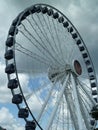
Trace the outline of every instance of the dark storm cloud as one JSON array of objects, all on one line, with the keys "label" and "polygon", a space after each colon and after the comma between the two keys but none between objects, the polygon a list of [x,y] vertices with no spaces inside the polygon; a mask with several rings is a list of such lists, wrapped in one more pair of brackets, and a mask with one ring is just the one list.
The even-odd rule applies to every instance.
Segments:
[{"label": "dark storm cloud", "polygon": [[98,35],[97,37],[98,33],[98,7],[97,9],[98,2],[97,0],[93,1],[85,0],[81,0],[76,4],[78,0],[77,0],[74,2],[70,3],[70,4],[66,11],[64,11],[65,16],[67,13],[68,18],[70,19],[77,29],[81,35],[87,47],[92,59],[97,75],[98,73],[98,66],[97,68],[98,62],[97,58],[98,56]]},{"label": "dark storm cloud", "polygon": [[20,0],[22,1],[18,0],[9,0],[11,4],[15,5],[19,8],[23,9],[28,7],[34,4],[39,3],[45,3],[50,4],[48,3],[52,4],[54,2],[51,0]]},{"label": "dark storm cloud", "polygon": [[[1,18],[0,23],[1,27],[0,31],[2,35],[0,36],[2,37],[1,41],[3,42],[3,39],[5,42],[5,31],[7,35],[7,33],[9,28],[12,21],[18,14],[19,13],[26,8],[36,3],[44,3],[49,4],[53,6],[54,6],[60,10],[68,17],[78,30],[80,33],[85,42],[86,45],[89,51],[93,62],[97,73],[98,73],[97,65],[98,63],[96,59],[97,59],[98,51],[98,36],[97,38],[98,30],[98,10],[97,6],[98,4],[98,0],[73,0],[52,0],[9,0],[7,1],[1,0],[1,5],[2,5],[0,9],[0,14]],[[4,46],[1,47],[3,51],[3,48]]]}]

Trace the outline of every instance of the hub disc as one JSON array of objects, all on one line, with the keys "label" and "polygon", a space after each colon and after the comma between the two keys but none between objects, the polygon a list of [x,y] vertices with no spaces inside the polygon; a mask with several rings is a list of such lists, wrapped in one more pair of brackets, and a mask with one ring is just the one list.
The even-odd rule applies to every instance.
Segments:
[{"label": "hub disc", "polygon": [[75,60],[73,66],[74,64],[74,69],[76,74],[79,75],[83,74],[82,73],[82,68],[79,62],[80,61]]}]

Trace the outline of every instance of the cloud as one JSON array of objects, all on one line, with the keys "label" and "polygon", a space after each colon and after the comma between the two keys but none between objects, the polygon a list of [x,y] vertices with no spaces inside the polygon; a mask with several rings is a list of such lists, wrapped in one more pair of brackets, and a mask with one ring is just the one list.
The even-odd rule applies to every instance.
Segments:
[{"label": "cloud", "polygon": [[24,130],[23,126],[18,122],[15,118],[6,107],[2,107],[0,110],[0,124],[2,127],[7,129],[8,130],[17,130],[18,127],[18,130]]},{"label": "cloud", "polygon": [[33,94],[31,98],[27,100],[29,108],[31,109],[32,113],[35,113],[33,114],[38,113],[39,113],[41,109],[42,105],[42,100],[38,97]]},{"label": "cloud", "polygon": [[24,93],[24,94],[28,92],[29,88],[28,84],[29,86],[29,76],[25,74],[18,74],[19,81],[21,86]]},{"label": "cloud", "polygon": [[2,60],[3,64],[5,62],[4,57],[5,50],[6,46],[5,47],[5,42],[7,38],[8,31],[13,20],[18,14],[20,11],[21,10],[17,10],[19,9],[14,5],[13,5],[9,2],[1,0],[0,11],[1,20],[0,21],[0,42],[1,40],[0,49],[0,60]]},{"label": "cloud", "polygon": [[[2,64],[0,61],[0,72],[1,76],[0,83],[0,102],[3,103],[7,103],[12,101],[12,95],[10,89],[9,90],[7,86],[8,82],[7,75],[6,76],[5,69],[5,64]],[[24,94],[28,92],[28,76],[23,74],[19,74],[19,79],[23,90]],[[19,90],[15,90],[18,92],[19,92]]]},{"label": "cloud", "polygon": [[98,1],[97,0],[93,1],[85,0],[87,1],[81,0],[80,0],[78,6],[77,3],[76,5],[77,1],[75,1],[76,3],[72,2],[70,4],[68,8],[64,11],[63,11],[66,16],[66,13],[68,17],[77,29],[80,34],[82,37],[89,52],[94,65],[96,74],[98,74],[98,69],[97,65],[98,63],[96,59],[97,59],[98,51],[98,36],[97,38],[98,30],[98,10],[97,5]]},{"label": "cloud", "polygon": [[[97,47],[98,37],[97,39],[96,35],[98,32],[97,26],[98,20],[98,18],[96,17],[98,13],[97,13],[98,11],[97,6],[96,6],[98,2],[97,0],[93,1],[85,0],[87,1],[82,0],[78,0],[74,1],[70,0],[71,1],[67,1],[61,0],[60,3],[62,4],[59,4],[59,1],[56,0],[52,1],[51,0],[47,1],[43,0],[44,1],[36,0],[38,1],[33,0],[35,1],[29,0],[31,1],[23,0],[22,1],[16,0],[18,1],[13,0],[9,0],[9,2],[4,2],[6,1],[1,0],[2,6],[0,9],[0,13],[1,17],[2,17],[0,22],[1,26],[0,30],[1,34],[1,38],[0,39],[2,43],[0,46],[1,46],[1,52],[0,50],[1,58],[3,57],[3,56],[5,45],[3,44],[6,39],[7,33],[9,28],[12,21],[18,14],[20,12],[26,8],[27,7],[31,6],[32,4],[39,3],[47,3],[54,6],[63,12],[72,22],[76,27],[82,36],[86,44],[88,49],[91,54],[92,60],[94,56],[95,58],[97,54]],[[95,67],[97,66],[97,62],[94,60],[93,60]],[[6,8],[6,10],[3,9]],[[7,9],[7,14],[6,12]],[[9,13],[12,12],[14,13]],[[96,51],[93,51],[94,50]],[[96,70],[97,72],[97,69]]]},{"label": "cloud", "polygon": [[0,62],[0,76],[1,74],[0,83],[0,102],[3,103],[10,102],[11,100],[11,92],[10,91],[7,87],[7,82],[8,84],[7,77],[4,71],[5,69],[5,65]]}]

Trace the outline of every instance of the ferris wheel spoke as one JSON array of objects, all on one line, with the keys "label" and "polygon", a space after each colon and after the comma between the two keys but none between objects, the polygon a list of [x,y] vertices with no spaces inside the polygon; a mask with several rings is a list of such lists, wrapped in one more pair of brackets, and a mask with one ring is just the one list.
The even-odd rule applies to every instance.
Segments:
[{"label": "ferris wheel spoke", "polygon": [[41,51],[40,47],[37,46],[26,34],[21,30],[19,30],[22,35],[26,38],[27,38],[30,43],[39,51],[44,55],[42,49]]},{"label": "ferris wheel spoke", "polygon": [[[89,102],[84,99],[86,98],[80,97],[81,102],[84,107],[84,108],[87,113],[85,113],[89,116],[91,115],[89,114],[92,107],[90,103]],[[88,106],[86,105],[88,104]],[[86,103],[87,101],[87,104]]]},{"label": "ferris wheel spoke", "polygon": [[[43,29],[43,31],[47,39],[48,38],[48,35],[47,32],[49,32],[51,34],[52,32],[49,31],[51,29],[48,28],[48,26],[46,21],[43,15],[42,15],[43,19],[44,19],[45,25],[47,27],[47,31],[46,31],[46,29],[45,29],[41,19],[40,18],[38,14],[36,14],[39,20],[41,25]],[[58,50],[54,51],[53,47],[52,47],[52,44],[50,44],[50,42],[49,42],[50,47],[52,47],[53,51],[57,54],[56,52],[58,52]],[[54,43],[56,45],[55,40],[54,40]],[[56,59],[57,61],[59,61]],[[58,56],[59,57],[59,55]],[[49,30],[48,29],[49,29]]]},{"label": "ferris wheel spoke", "polygon": [[92,106],[92,102],[85,93],[85,92],[82,91],[81,94],[81,98],[83,102],[84,102],[86,107],[90,108]]},{"label": "ferris wheel spoke", "polygon": [[[83,106],[82,102],[80,103],[81,111],[85,124],[86,128],[89,130],[90,130],[90,116],[87,114],[88,110],[87,112]],[[81,100],[80,99],[80,101],[81,101]],[[86,109],[87,109],[87,108],[86,107]]]},{"label": "ferris wheel spoke", "polygon": [[81,79],[77,79],[78,84],[82,87],[83,86],[85,86],[86,91],[91,92],[91,89],[89,85],[85,82],[83,82],[83,79],[79,80]]},{"label": "ferris wheel spoke", "polygon": [[[43,36],[44,37],[51,48],[53,52],[53,54],[54,52],[56,56],[57,54],[55,50],[52,46],[51,42],[47,35],[47,31],[45,34],[44,30],[42,30],[36,21],[33,16],[31,16],[33,21],[34,21],[35,25],[36,25]],[[51,35],[51,33],[49,29],[46,21],[43,15],[42,15],[46,24],[46,25],[48,29],[47,29]],[[43,28],[42,22],[40,20],[42,27]]]},{"label": "ferris wheel spoke", "polygon": [[93,99],[92,101],[92,98],[87,95],[90,93],[86,94],[86,93],[83,89],[83,88],[78,86],[79,88],[80,90],[81,88],[81,92],[79,92],[80,97],[79,97],[82,105],[83,105],[85,110],[87,113],[85,115],[87,114],[88,116],[90,112],[92,108],[92,107],[95,103]]},{"label": "ferris wheel spoke", "polygon": [[[15,50],[19,51],[33,58],[34,60],[34,58],[38,61],[48,65],[49,64],[50,66],[50,61],[44,57],[43,57],[40,55],[28,49],[27,49],[20,44],[22,43],[17,43],[16,41],[16,46]],[[20,48],[20,49],[19,50],[19,48]]]},{"label": "ferris wheel spoke", "polygon": [[[42,38],[39,34],[35,28],[32,24],[30,20],[28,18],[27,20],[28,22],[34,31],[37,35],[38,37],[41,41],[47,50],[47,47],[44,42],[44,38],[43,40]],[[46,38],[46,37],[45,36],[45,38]]]},{"label": "ferris wheel spoke", "polygon": [[27,49],[20,44],[22,43],[17,43],[16,41],[16,49],[15,47],[16,50],[20,48],[22,50],[20,51],[25,51],[26,53],[32,56],[36,56],[34,58],[36,57],[40,59],[40,58],[46,61],[51,62],[46,59],[45,60],[43,56],[42,58],[42,56],[35,53],[28,49]]},{"label": "ferris wheel spoke", "polygon": [[35,24],[36,25],[43,36],[48,42],[49,43],[50,42],[49,39],[45,38],[47,37],[45,32],[44,31],[43,29],[42,31],[43,27],[42,23],[41,26],[42,24],[42,28],[40,28],[39,24],[38,24],[32,14],[31,17]]},{"label": "ferris wheel spoke", "polygon": [[66,112],[67,116],[67,122],[66,120],[67,125],[67,127],[66,125],[67,130],[70,130],[70,125],[72,125],[73,124],[72,119],[70,116],[70,113],[68,112],[70,112],[68,107],[68,103],[67,106],[67,114]]},{"label": "ferris wheel spoke", "polygon": [[[51,61],[54,66],[55,64],[54,65],[55,58],[54,61],[50,59],[51,58],[47,55],[44,55],[44,54],[43,50],[39,47],[33,42],[32,41],[24,32],[20,31],[30,42],[33,46],[34,44],[34,48],[35,46],[36,48],[40,53],[46,57]],[[56,60],[56,62],[57,62],[57,61]]]},{"label": "ferris wheel spoke", "polygon": [[[65,110],[64,105],[64,97],[62,97],[62,106],[61,110],[62,116],[62,130],[64,130],[64,117],[65,119],[64,110]],[[63,96],[64,96],[64,95],[63,94]]]},{"label": "ferris wheel spoke", "polygon": [[32,97],[34,93],[37,94],[35,93],[39,93],[43,90],[47,88],[49,88],[47,87],[51,85],[51,84],[44,82],[44,84],[35,88],[32,87],[32,92],[29,94],[25,96],[26,100],[27,100]]},{"label": "ferris wheel spoke", "polygon": [[[42,43],[41,42],[40,44],[40,40],[39,42],[38,39],[34,36],[31,34],[32,33],[28,31],[24,24],[22,24],[22,25],[24,29],[31,37],[32,38],[34,39],[36,43],[38,43],[38,46],[39,44],[41,48],[47,52],[48,52],[46,45],[44,44],[42,44],[43,42],[44,43],[43,40]],[[35,30],[33,26],[34,32]],[[39,36],[39,35],[38,34],[38,36]],[[42,37],[41,39],[42,40]],[[44,47],[44,45],[45,45],[45,46]],[[49,51],[49,53],[50,53],[50,52]]]},{"label": "ferris wheel spoke", "polygon": [[[50,36],[53,38],[51,34],[50,28],[49,25],[51,24],[47,23],[45,16],[44,18],[44,14],[43,16],[42,14],[43,20],[46,26],[48,31],[46,31],[46,34],[45,32],[47,39],[48,37],[48,33],[50,33]],[[50,45],[52,50],[56,53],[57,56],[60,56],[57,54],[57,50],[54,49],[50,42],[49,41],[49,45]],[[54,40],[54,44],[57,44],[55,42]],[[48,22],[49,22],[49,21],[48,20]]]},{"label": "ferris wheel spoke", "polygon": [[54,81],[53,85],[52,85],[50,90],[47,96],[43,105],[42,104],[42,108],[38,116],[37,121],[39,122],[40,119],[45,109],[50,98],[52,93],[55,86],[56,81],[55,83]]},{"label": "ferris wheel spoke", "polygon": [[[51,26],[53,26],[50,24],[54,22],[53,21],[53,19],[51,23],[50,23],[49,17],[47,17],[48,22],[49,26],[49,31],[52,39],[55,45],[56,51],[57,52],[59,52],[59,49],[56,44],[55,38],[53,32],[53,30]],[[59,55],[58,57],[60,57]]]},{"label": "ferris wheel spoke", "polygon": [[[71,125],[68,123],[67,125],[66,119],[67,121],[68,115],[67,116],[68,111],[67,106],[65,105],[67,105],[64,97],[64,93],[63,95],[62,102],[62,130],[63,130],[68,127],[67,126],[68,124]],[[68,128],[68,130],[69,130],[69,129]]]},{"label": "ferris wheel spoke", "polygon": [[[53,29],[53,28],[55,33],[53,33],[53,36],[55,40],[57,39],[57,42],[58,42],[58,36],[57,36],[57,32],[55,27],[55,25],[53,20],[53,17],[51,21],[51,25],[50,25],[50,28],[52,26]],[[56,41],[55,41],[55,48],[57,48],[57,50],[59,53],[61,52],[59,51],[59,46],[57,44]],[[54,34],[55,34],[55,37]],[[51,29],[52,30],[52,29]],[[53,32],[53,31],[52,32]]]},{"label": "ferris wheel spoke", "polygon": [[[59,116],[57,117],[56,126],[56,130],[57,130],[57,129],[59,125],[59,119],[60,117]],[[60,115],[60,107],[58,110],[57,116],[58,115]]]},{"label": "ferris wheel spoke", "polygon": [[50,127],[53,122],[53,120],[57,111],[59,104],[64,92],[67,85],[68,80],[69,78],[69,74],[67,75],[62,87],[59,95],[58,94],[58,99],[56,103],[53,111],[50,117],[49,122],[47,126],[47,130],[49,130]]},{"label": "ferris wheel spoke", "polygon": [[[60,106],[59,110],[60,108],[59,112],[60,111],[57,115],[58,115],[58,118],[59,124],[62,130],[64,130],[65,125],[65,121],[64,118],[65,118],[63,114],[64,114],[64,110],[65,110],[63,106],[65,105],[61,103],[64,103],[62,102],[61,102]],[[62,99],[63,101],[63,96]]]},{"label": "ferris wheel spoke", "polygon": [[[51,89],[49,86],[50,89],[48,94],[46,98],[45,96],[45,100],[44,98],[45,101],[43,105],[42,104],[42,108],[37,118],[38,123],[39,122],[44,114],[45,114],[46,111],[50,111],[48,109],[50,105],[48,104],[50,104],[49,101],[52,97],[53,99],[54,100],[50,102],[54,102],[55,97],[58,101],[58,97],[57,99],[59,93],[56,92],[59,91],[60,87],[61,88],[60,84],[57,88],[56,84],[57,80],[60,75],[59,75],[55,77],[54,81],[51,85]],[[48,85],[50,86],[49,83]],[[56,91],[53,90],[58,90]],[[48,87],[48,86],[47,85],[47,87]],[[45,86],[45,88],[46,88],[46,87]]]},{"label": "ferris wheel spoke", "polygon": [[[70,43],[69,38],[70,38],[70,34],[68,33],[68,30],[64,28],[63,28],[63,26],[60,26],[57,21],[58,27],[59,28],[59,32],[58,33],[59,33],[59,35],[63,33],[64,35],[62,39],[65,44],[64,44],[64,47],[63,48],[66,48],[66,52],[65,55],[64,54],[62,54],[62,57],[64,57],[65,56],[66,57],[66,59],[65,58],[62,59],[65,61],[65,63],[70,63],[71,64],[73,59],[73,56],[75,56],[74,52],[75,53],[75,49],[72,44],[72,45],[69,47],[67,45],[66,41],[69,41]],[[71,52],[69,53],[69,51]],[[68,35],[65,35],[68,34]],[[74,39],[73,42],[74,42]],[[64,53],[64,52],[63,52]],[[64,56],[63,56],[64,55]],[[66,60],[66,61],[65,60]]]},{"label": "ferris wheel spoke", "polygon": [[88,103],[88,107],[84,98],[80,97],[81,98],[81,102],[84,107],[85,112],[87,112],[86,115],[89,116],[89,112],[90,108],[89,110],[90,106]]},{"label": "ferris wheel spoke", "polygon": [[[32,24],[29,19],[26,20],[28,21],[32,28],[33,28],[33,30],[34,30],[41,41],[43,43],[46,49],[48,49],[47,46],[45,45],[45,43],[44,43],[44,39],[42,39],[42,38],[36,30]],[[47,43],[49,43],[50,46],[53,51],[53,53],[55,52],[53,48],[51,45],[50,41],[49,40],[47,35],[45,36],[41,29],[39,28],[39,26],[38,26],[39,29],[40,29],[41,32],[43,34],[44,37],[46,39]],[[46,35],[47,33],[45,33]],[[51,52],[52,53],[52,52]],[[53,55],[53,54],[52,55]]]},{"label": "ferris wheel spoke", "polygon": [[[61,28],[59,24],[58,25],[58,30],[59,28],[58,33],[60,35],[63,33],[64,34],[62,38],[63,42],[64,43],[65,43],[62,47],[62,49],[67,48],[66,49],[66,54],[65,52],[64,54],[65,51],[63,50],[62,50],[63,56],[61,57],[67,57],[65,58],[67,59],[63,58],[64,60],[65,65],[66,64],[69,63],[69,58],[68,60],[69,54],[70,54],[71,54],[71,51],[69,49],[70,53],[69,53],[68,52],[68,44],[65,42],[68,41],[68,37],[65,35],[68,34],[69,35],[65,28]],[[73,59],[71,58],[70,58],[71,60]],[[58,22],[57,21],[57,23],[58,23]]]},{"label": "ferris wheel spoke", "polygon": [[[53,129],[57,130],[59,130],[57,129],[62,127],[58,125],[60,124],[61,109],[61,105],[59,105],[58,110],[55,116],[55,118],[52,123],[50,127],[51,127],[52,130],[55,130]],[[49,130],[50,130],[50,129],[49,128]]]},{"label": "ferris wheel spoke", "polygon": [[91,101],[85,94],[81,94],[81,97],[80,97],[84,105],[88,112],[89,113],[93,105],[92,106]]},{"label": "ferris wheel spoke", "polygon": [[[62,25],[60,28],[59,25],[58,21],[56,21],[57,31],[58,37],[60,40],[58,41],[62,41],[62,39],[65,44],[64,40],[64,38],[60,37],[59,38],[59,34],[61,36],[62,33],[65,34],[65,29],[63,29]],[[60,54],[61,52],[63,62],[65,65],[65,56],[63,50],[65,45],[66,44],[61,45],[61,42],[59,42]],[[64,37],[65,37],[65,36],[64,35]],[[63,48],[63,49],[62,50],[62,48]]]},{"label": "ferris wheel spoke", "polygon": [[79,103],[78,92],[76,87],[77,85],[76,84],[76,80],[75,82],[76,78],[72,75],[74,74],[71,74],[71,79],[73,90],[74,97],[74,101],[76,108],[76,112],[78,113],[77,120],[78,118],[79,130],[83,130],[84,128],[83,122],[82,115]]},{"label": "ferris wheel spoke", "polygon": [[38,14],[36,14],[37,17],[40,22],[41,26],[46,37],[47,37],[47,31],[45,29],[41,19],[40,18]]},{"label": "ferris wheel spoke", "polygon": [[90,93],[86,88],[89,88],[90,89],[86,84],[81,81],[78,80],[78,82],[81,87],[81,89],[84,89],[82,90],[86,93],[85,94],[92,103],[92,105],[95,105],[96,103],[92,97]]},{"label": "ferris wheel spoke", "polygon": [[[31,15],[31,17],[35,24],[37,26],[40,32],[40,31],[44,38],[49,42],[46,37],[46,33],[44,32],[43,25],[42,25],[42,22],[39,20],[40,21],[41,27],[39,26],[39,24],[36,22],[35,18],[33,17],[33,15]],[[38,16],[37,16],[38,17]],[[39,19],[39,18],[38,18]],[[42,28],[41,28],[42,27]]]},{"label": "ferris wheel spoke", "polygon": [[[31,37],[32,38],[36,41],[34,42],[37,42],[40,47],[46,52],[46,54],[50,55],[49,56],[48,59],[50,56],[51,60],[52,60],[52,59],[59,64],[62,64],[59,62],[58,61],[51,53],[48,49],[49,48],[47,48],[41,43],[35,38],[37,37],[35,37],[28,31],[24,25],[23,23],[22,25],[24,29]],[[38,46],[37,47],[38,49]]]},{"label": "ferris wheel spoke", "polygon": [[[80,104],[80,110],[81,110],[81,113],[85,123],[85,125],[87,129],[90,130],[90,118],[88,117],[88,114],[86,110],[88,108],[85,106],[86,108],[84,108],[82,100],[81,100],[82,97],[81,97],[81,94],[79,93],[79,90],[78,90],[79,88],[76,86],[76,88],[78,92],[77,95],[79,100],[79,104]],[[88,120],[89,119],[89,120]]]},{"label": "ferris wheel spoke", "polygon": [[74,48],[75,47],[71,48],[71,53],[67,56],[68,60],[68,63],[72,63],[72,60],[75,52],[73,51],[75,51]]},{"label": "ferris wheel spoke", "polygon": [[[82,105],[82,107],[84,107],[84,109],[82,109],[83,115],[85,119],[86,126],[88,128],[88,130],[90,129],[91,126],[90,121],[92,120],[92,117],[90,116],[90,111],[91,111],[92,107],[88,104],[88,107],[87,107],[87,105],[85,100],[86,100],[80,97],[81,98],[81,105]],[[97,123],[97,121],[95,121],[95,125],[93,127],[95,127]],[[89,107],[89,108],[88,108]],[[87,121],[88,120],[88,121]]]},{"label": "ferris wheel spoke", "polygon": [[[47,29],[50,34],[50,35],[53,39],[56,49],[57,49],[57,47],[54,39],[56,38],[53,37],[52,28],[50,32],[51,25],[49,20],[48,18],[49,26],[48,25],[44,16],[42,14],[43,20],[44,22],[47,28]],[[45,29],[43,24],[38,15],[37,15],[39,19],[44,31],[46,35],[47,38],[48,36],[47,31]],[[57,52],[58,52],[58,50],[54,51]],[[52,34],[52,35],[51,36],[51,34]],[[53,48],[53,50],[54,50],[54,49]]]},{"label": "ferris wheel spoke", "polygon": [[37,93],[44,90],[45,89],[51,88],[49,87],[53,85],[51,83],[47,83],[45,82],[44,84],[32,90],[36,93]]},{"label": "ferris wheel spoke", "polygon": [[[68,35],[68,33],[65,28],[64,28],[58,24],[58,23],[57,21],[58,31],[59,34],[58,35],[64,34],[62,38],[63,42],[64,43],[66,44],[63,44],[62,48],[64,48],[62,49],[66,48],[66,53],[64,53],[64,50],[62,50],[62,54],[63,56],[62,55],[64,62],[64,64],[68,63],[68,59],[69,61],[68,56],[69,55],[67,51],[67,46],[66,41],[68,41],[68,39],[66,35],[66,32]],[[64,58],[65,57],[67,58]]]},{"label": "ferris wheel spoke", "polygon": [[[71,93],[70,89],[66,88],[64,94],[65,98],[67,102],[69,113],[70,111],[70,116],[72,120],[72,122],[74,126],[75,130],[78,130],[79,128],[77,121],[76,111],[75,106],[72,95],[72,91]],[[68,123],[67,127],[69,130],[69,120],[66,122]]]},{"label": "ferris wheel spoke", "polygon": [[[57,87],[57,86],[54,86],[54,88],[50,97],[50,99],[49,99],[50,101],[47,103],[47,105],[43,113],[42,117],[41,117],[39,122],[43,121],[43,117],[46,116],[46,114],[48,114],[48,120],[51,114],[51,113],[53,111],[53,108],[54,108],[55,104],[56,101],[58,100],[58,95],[59,95],[59,87],[61,87],[61,86],[59,86]],[[56,122],[54,121],[54,123],[52,123],[49,130],[51,129],[51,130],[54,130],[54,127],[56,127],[54,125],[56,125],[54,124]],[[44,101],[46,101],[46,97],[45,97]],[[57,116],[55,115],[55,119]],[[58,122],[59,123],[59,122]],[[59,125],[59,124],[58,124]]]},{"label": "ferris wheel spoke", "polygon": [[[46,65],[51,66],[49,63],[50,62],[46,62],[43,60],[39,58],[41,57],[36,57],[29,54],[24,51],[23,51],[19,49],[15,49],[18,51],[31,58],[31,59],[36,58],[34,59],[39,60],[37,61]],[[33,70],[33,72],[39,72],[37,70]],[[29,71],[28,69],[28,72],[32,72],[32,70]],[[24,72],[27,72],[27,70],[24,70]],[[22,67],[21,70],[23,70]],[[19,72],[21,72],[20,70]],[[19,70],[19,69],[18,68],[18,70]]]},{"label": "ferris wheel spoke", "polygon": [[[63,101],[63,97],[62,97],[61,101],[58,107],[58,110],[56,114],[55,119],[53,121],[52,125],[54,124],[55,125],[55,130],[58,130],[58,128],[64,130],[64,125],[67,124],[64,122],[64,115],[63,115],[64,114],[64,111],[65,109],[63,109],[63,107],[64,105],[62,101]],[[57,100],[59,100],[57,99]],[[54,121],[55,120],[55,121]],[[54,123],[55,123],[55,124]]]},{"label": "ferris wheel spoke", "polygon": [[62,54],[61,44],[60,37],[59,37],[57,29],[59,27],[55,27],[57,26],[52,18],[52,21],[54,29],[55,32],[58,45],[57,44],[58,48],[59,55],[60,53],[61,55],[61,60],[64,61],[63,52]]}]

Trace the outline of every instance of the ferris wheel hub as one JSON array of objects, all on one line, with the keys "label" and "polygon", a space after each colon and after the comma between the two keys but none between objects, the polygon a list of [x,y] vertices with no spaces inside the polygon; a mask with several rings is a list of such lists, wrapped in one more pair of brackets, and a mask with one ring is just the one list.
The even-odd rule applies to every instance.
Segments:
[{"label": "ferris wheel hub", "polygon": [[73,64],[72,65],[68,64],[65,65],[65,67],[63,67],[59,68],[61,67],[55,68],[54,67],[52,68],[53,67],[49,68],[48,72],[48,76],[51,81],[54,82],[55,79],[59,80],[65,75],[69,73],[73,73],[77,76],[81,75],[82,73],[82,68],[78,60],[74,60]]},{"label": "ferris wheel hub", "polygon": [[81,65],[78,60],[74,60],[73,64],[74,70],[74,72],[77,74],[75,75],[79,75],[78,76],[82,74],[82,69]]},{"label": "ferris wheel hub", "polygon": [[49,68],[48,74],[48,78],[53,82],[56,80],[54,79],[59,80],[60,80],[63,75],[64,77],[65,72],[66,74],[65,68],[60,68],[56,67],[58,68]]}]

